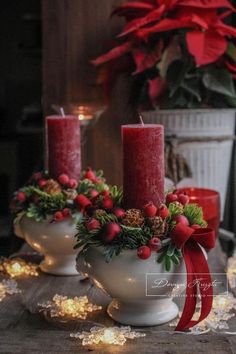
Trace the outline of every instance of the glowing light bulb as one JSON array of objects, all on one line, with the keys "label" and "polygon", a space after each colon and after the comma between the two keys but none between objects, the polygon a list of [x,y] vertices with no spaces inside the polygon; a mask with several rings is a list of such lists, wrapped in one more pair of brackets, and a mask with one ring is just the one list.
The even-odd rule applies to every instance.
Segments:
[{"label": "glowing light bulb", "polygon": [[106,328],[102,337],[102,342],[109,344],[110,344],[114,343],[115,339],[115,335],[113,331],[113,330],[108,328],[107,330]]},{"label": "glowing light bulb", "polygon": [[5,273],[11,277],[11,278],[23,276],[37,276],[39,275],[37,270],[38,266],[38,265],[27,262],[21,259],[3,259],[3,260],[0,265],[0,268],[1,272]]},{"label": "glowing light bulb", "polygon": [[51,317],[57,317],[65,319],[65,318],[72,319],[86,319],[88,314],[94,311],[101,310],[102,307],[93,304],[89,302],[87,296],[85,296],[70,298],[56,294],[53,298],[52,301],[48,301],[41,304],[38,304],[40,311],[45,311],[43,312]]}]

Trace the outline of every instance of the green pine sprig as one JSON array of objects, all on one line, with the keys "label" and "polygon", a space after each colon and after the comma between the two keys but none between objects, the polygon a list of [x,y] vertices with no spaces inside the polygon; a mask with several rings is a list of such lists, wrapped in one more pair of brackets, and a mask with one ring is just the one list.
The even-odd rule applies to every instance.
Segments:
[{"label": "green pine sprig", "polygon": [[206,227],[207,225],[208,224],[204,221],[202,208],[200,207],[196,204],[187,204],[184,209],[184,213],[183,211],[184,216],[186,216],[189,221],[190,225],[197,224],[201,226],[202,227]]},{"label": "green pine sprig", "polygon": [[116,206],[120,206],[122,205],[123,197],[123,189],[116,186],[112,186],[111,188],[110,186],[110,195],[112,199],[113,199]]}]

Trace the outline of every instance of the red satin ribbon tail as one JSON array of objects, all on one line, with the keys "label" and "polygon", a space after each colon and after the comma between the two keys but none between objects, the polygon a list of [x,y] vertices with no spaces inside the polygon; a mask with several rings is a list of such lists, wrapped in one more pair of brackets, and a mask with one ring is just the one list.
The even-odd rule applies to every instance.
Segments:
[{"label": "red satin ribbon tail", "polygon": [[211,311],[213,299],[213,294],[212,279],[210,273],[209,267],[204,255],[203,254],[201,249],[197,243],[196,246],[198,249],[198,257],[194,257],[192,258],[192,262],[194,269],[198,269],[199,274],[196,274],[196,279],[198,279],[199,285],[198,287],[199,289],[201,300],[201,308],[200,315],[198,319],[198,320],[191,321],[188,328],[195,326],[195,325],[204,320],[208,316]]},{"label": "red satin ribbon tail", "polygon": [[184,257],[187,273],[187,284],[185,296],[186,296],[185,301],[184,308],[180,319],[175,329],[175,331],[182,331],[186,329],[194,314],[196,306],[197,294],[197,286],[195,285],[192,286],[191,284],[194,284],[195,278],[192,264],[190,255],[187,249],[184,248],[183,251]]},{"label": "red satin ribbon tail", "polygon": [[[186,298],[183,312],[180,320],[175,330],[180,331],[191,328],[206,318],[210,312],[212,307],[213,295],[212,282],[208,265],[202,250],[199,246],[195,241],[189,241],[185,246],[183,250],[184,257],[187,271],[187,281]],[[196,320],[191,320],[195,312],[197,297],[197,290],[199,290],[200,297],[201,303],[201,310],[200,317]],[[188,273],[192,272],[192,276]]]}]

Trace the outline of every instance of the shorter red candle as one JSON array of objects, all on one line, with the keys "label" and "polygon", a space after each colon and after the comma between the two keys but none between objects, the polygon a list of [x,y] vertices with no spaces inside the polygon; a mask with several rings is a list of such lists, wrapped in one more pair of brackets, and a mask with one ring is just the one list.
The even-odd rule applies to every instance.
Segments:
[{"label": "shorter red candle", "polygon": [[49,173],[52,178],[58,178],[59,175],[65,173],[71,178],[76,178],[74,179],[79,180],[81,171],[81,154],[80,131],[80,122],[78,117],[69,115],[65,116],[58,116],[54,115],[46,118],[46,143],[47,147],[46,152],[46,168],[48,169]]}]

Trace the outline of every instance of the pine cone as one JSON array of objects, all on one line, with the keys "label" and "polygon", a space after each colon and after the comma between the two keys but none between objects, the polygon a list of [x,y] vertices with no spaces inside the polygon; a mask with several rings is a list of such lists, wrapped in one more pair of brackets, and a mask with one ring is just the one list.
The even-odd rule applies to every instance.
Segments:
[{"label": "pine cone", "polygon": [[155,236],[159,237],[164,236],[165,232],[166,232],[167,224],[162,218],[158,216],[156,216],[148,218],[148,224],[154,232]]},{"label": "pine cone", "polygon": [[98,218],[106,215],[107,214],[105,210],[101,209],[97,209],[96,211],[95,209],[94,216],[96,218]]},{"label": "pine cone", "polygon": [[126,210],[124,218],[122,220],[122,224],[126,225],[124,226],[135,227],[140,227],[143,225],[144,221],[144,217],[141,210],[137,209],[130,209]]},{"label": "pine cone", "polygon": [[68,190],[63,190],[63,194],[65,195],[67,200],[74,200],[77,195],[77,194],[76,190],[72,189],[66,189]]},{"label": "pine cone", "polygon": [[53,179],[49,179],[43,188],[44,192],[45,192],[50,195],[56,194],[61,192],[62,191],[60,185],[54,180]]}]

